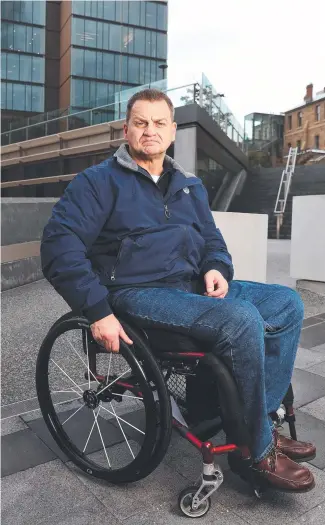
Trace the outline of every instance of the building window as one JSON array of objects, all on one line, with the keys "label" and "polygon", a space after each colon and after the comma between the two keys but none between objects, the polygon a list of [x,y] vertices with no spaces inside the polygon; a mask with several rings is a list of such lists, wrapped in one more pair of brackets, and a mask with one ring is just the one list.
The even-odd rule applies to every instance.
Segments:
[{"label": "building window", "polygon": [[302,126],[302,111],[299,111],[297,115],[297,126],[300,127]]},{"label": "building window", "polygon": [[315,111],[315,117],[316,121],[320,121],[320,110],[321,108],[319,104],[317,106],[316,104]]},{"label": "building window", "polygon": [[34,57],[27,55],[12,53],[7,53],[3,52],[1,57],[2,63],[1,78],[10,80],[14,80],[26,82],[44,83],[44,58],[40,57]]},{"label": "building window", "polygon": [[320,149],[319,142],[319,135],[316,135],[315,138],[315,149]]},{"label": "building window", "polygon": [[291,130],[292,128],[292,115],[289,115],[288,118],[288,129]]},{"label": "building window", "polygon": [[1,108],[9,110],[43,112],[44,112],[44,87],[31,85],[19,84],[8,82],[2,82],[2,93]]},{"label": "building window", "polygon": [[28,26],[3,22],[2,21],[1,44],[2,49],[14,50],[19,51],[37,54],[44,54],[45,50],[45,33],[43,28],[32,26]]},{"label": "building window", "polygon": [[45,25],[45,1],[35,2],[28,0],[24,1],[5,1],[1,2],[1,18],[4,19],[13,20],[19,22],[24,22],[34,24]]},{"label": "building window", "polygon": [[289,150],[292,146],[291,142],[289,142],[288,144],[288,148]]},{"label": "building window", "polygon": [[301,140],[297,140],[297,143],[298,153],[302,152],[301,151]]}]

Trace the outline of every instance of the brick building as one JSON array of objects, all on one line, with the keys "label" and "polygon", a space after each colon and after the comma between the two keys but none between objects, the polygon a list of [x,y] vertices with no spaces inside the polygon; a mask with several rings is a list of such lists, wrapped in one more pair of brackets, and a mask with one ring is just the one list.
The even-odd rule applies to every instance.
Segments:
[{"label": "brick building", "polygon": [[304,104],[285,112],[284,135],[284,154],[286,156],[290,147],[298,147],[299,157],[299,162],[303,162],[320,153],[325,152],[325,88],[314,96],[313,93],[313,84],[309,84],[306,88],[306,94],[304,98]]}]

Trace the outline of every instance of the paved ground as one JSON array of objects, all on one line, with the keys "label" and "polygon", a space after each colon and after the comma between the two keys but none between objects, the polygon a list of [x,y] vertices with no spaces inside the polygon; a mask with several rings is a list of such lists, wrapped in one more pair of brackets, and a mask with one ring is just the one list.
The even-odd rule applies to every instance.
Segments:
[{"label": "paved ground", "polygon": [[[176,506],[178,492],[191,483],[200,472],[201,465],[200,456],[193,447],[175,435],[165,459],[156,471],[143,481],[123,487],[112,486],[84,475],[60,453],[46,432],[36,403],[34,381],[35,361],[40,343],[52,323],[68,309],[64,302],[54,293],[45,281],[40,282],[3,293],[2,308],[2,487],[2,524],[7,525],[90,525],[99,520],[112,525],[173,525],[186,523],[187,519],[179,515]],[[223,457],[221,461],[225,469],[225,482],[213,497],[212,510],[198,523],[227,525],[264,524],[287,520],[294,524],[310,523],[314,525],[324,525],[325,519],[325,299],[304,291],[303,296],[306,308],[306,318],[301,338],[293,381],[296,398],[297,431],[300,438],[315,441],[319,453],[310,465],[318,484],[312,492],[302,495],[267,493],[261,501],[254,499],[246,484],[228,471]],[[272,241],[269,245],[268,281],[294,286],[295,282],[288,277],[289,259],[289,243]]]}]

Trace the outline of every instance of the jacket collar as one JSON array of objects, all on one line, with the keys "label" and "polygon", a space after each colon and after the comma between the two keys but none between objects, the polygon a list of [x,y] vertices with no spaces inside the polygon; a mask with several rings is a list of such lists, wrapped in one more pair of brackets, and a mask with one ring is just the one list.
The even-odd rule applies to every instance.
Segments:
[{"label": "jacket collar", "polygon": [[[139,167],[135,161],[134,161],[130,155],[126,144],[122,144],[119,148],[115,153],[114,156],[119,164],[124,167],[133,171],[139,172]],[[164,163],[165,171],[170,170],[168,169],[173,169],[181,173],[184,177],[188,179],[197,177],[194,174],[187,172],[173,159],[167,155],[165,155]]]}]

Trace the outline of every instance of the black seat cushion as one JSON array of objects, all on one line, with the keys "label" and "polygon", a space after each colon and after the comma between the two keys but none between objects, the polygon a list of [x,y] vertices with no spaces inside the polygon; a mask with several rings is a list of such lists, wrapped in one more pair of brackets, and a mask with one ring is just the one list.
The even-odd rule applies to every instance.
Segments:
[{"label": "black seat cushion", "polygon": [[175,353],[182,352],[204,352],[208,350],[203,343],[191,337],[179,332],[173,332],[166,329],[165,330],[153,328],[145,329],[151,348],[155,352],[171,352]]}]

